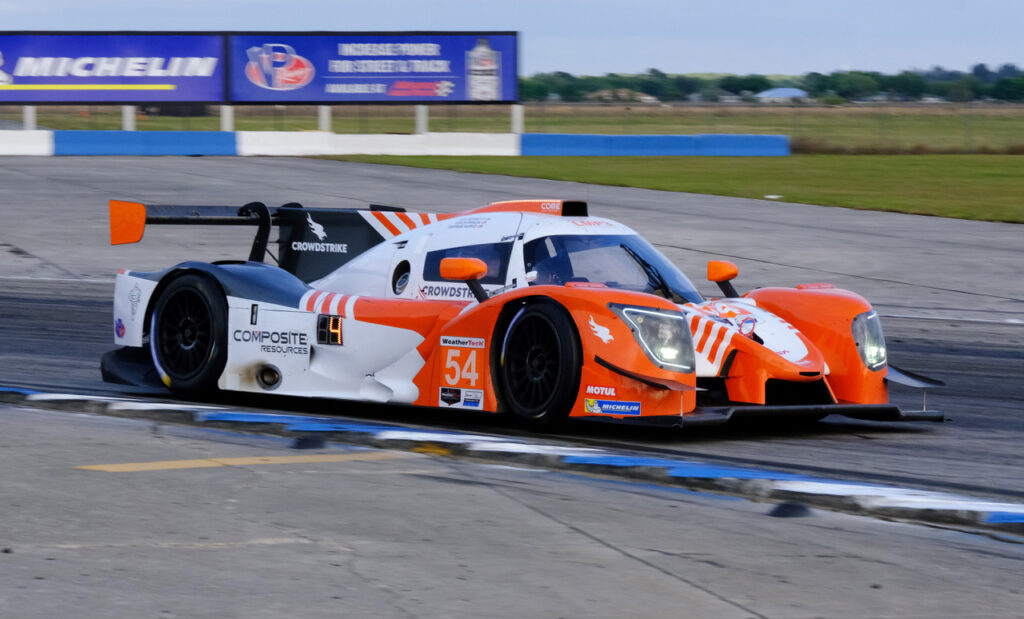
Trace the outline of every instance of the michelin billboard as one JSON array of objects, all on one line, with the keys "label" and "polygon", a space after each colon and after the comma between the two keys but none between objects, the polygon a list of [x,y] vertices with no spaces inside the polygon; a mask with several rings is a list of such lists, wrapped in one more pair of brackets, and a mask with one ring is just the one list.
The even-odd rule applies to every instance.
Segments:
[{"label": "michelin billboard", "polygon": [[518,97],[516,34],[512,33],[399,33],[306,35],[262,33],[230,36],[230,99],[240,103],[296,102],[319,103],[369,102],[424,102],[435,103],[458,102],[515,102]]},{"label": "michelin billboard", "polygon": [[416,103],[506,103],[518,100],[517,37],[515,32],[333,33],[143,33],[0,32],[0,103],[135,103],[139,102],[280,103],[337,104],[371,102]]},{"label": "michelin billboard", "polygon": [[0,34],[0,103],[181,102],[223,102],[226,65],[223,56],[223,38],[217,35],[100,34]]}]

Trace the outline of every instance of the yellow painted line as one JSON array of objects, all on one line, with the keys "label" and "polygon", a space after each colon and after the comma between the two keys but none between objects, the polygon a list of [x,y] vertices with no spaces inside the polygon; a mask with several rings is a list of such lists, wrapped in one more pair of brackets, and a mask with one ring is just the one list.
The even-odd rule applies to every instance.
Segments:
[{"label": "yellow painted line", "polygon": [[449,448],[441,446],[432,443],[428,443],[423,445],[412,448],[413,452],[429,455],[449,456],[453,453]]},{"label": "yellow painted line", "polygon": [[324,454],[297,456],[274,456],[200,459],[89,465],[76,466],[77,469],[111,472],[136,472],[186,469],[285,464],[327,463],[386,460],[414,457],[410,454],[391,452],[365,452],[367,453]]},{"label": "yellow painted line", "polygon": [[105,90],[174,90],[178,87],[174,84],[11,84],[9,85],[0,85],[0,90],[15,90],[28,91],[51,90],[78,91]]}]

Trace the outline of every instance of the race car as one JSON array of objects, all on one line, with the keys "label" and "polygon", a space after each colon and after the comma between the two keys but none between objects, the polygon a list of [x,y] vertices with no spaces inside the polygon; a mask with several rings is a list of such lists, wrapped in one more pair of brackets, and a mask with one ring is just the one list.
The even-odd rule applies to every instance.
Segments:
[{"label": "race car", "polygon": [[[273,209],[255,201],[242,207],[150,205],[114,200],[109,203],[112,244],[139,242],[147,224],[247,224],[259,227],[247,261],[185,262],[157,272],[119,271],[115,283],[113,330],[118,349],[104,355],[101,365],[106,381],[143,384],[154,379],[176,394],[197,399],[215,390],[375,402],[509,414],[541,427],[574,418],[675,426],[723,423],[737,417],[820,419],[830,413],[871,420],[943,420],[941,411],[904,411],[888,401],[888,380],[926,389],[941,383],[889,366],[880,319],[865,298],[827,284],[755,289],[740,296],[732,285],[738,269],[731,262],[709,261],[707,278],[719,284],[723,297],[706,300],[678,268],[633,230],[613,220],[588,215],[587,203],[568,200],[524,200],[499,202],[459,213],[427,213],[374,205],[364,210],[307,208],[293,202]],[[277,265],[264,263],[272,228],[279,230]]]}]

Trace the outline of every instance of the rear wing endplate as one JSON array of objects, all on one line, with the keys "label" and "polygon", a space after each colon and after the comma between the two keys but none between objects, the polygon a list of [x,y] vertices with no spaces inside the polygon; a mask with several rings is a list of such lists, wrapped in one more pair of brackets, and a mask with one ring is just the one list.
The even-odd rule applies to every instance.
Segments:
[{"label": "rear wing endplate", "polygon": [[111,245],[135,243],[142,239],[146,225],[174,224],[179,225],[257,225],[258,229],[249,256],[250,261],[262,262],[266,252],[271,227],[275,220],[266,205],[261,202],[251,202],[241,207],[215,206],[153,205],[115,200],[109,202]]}]

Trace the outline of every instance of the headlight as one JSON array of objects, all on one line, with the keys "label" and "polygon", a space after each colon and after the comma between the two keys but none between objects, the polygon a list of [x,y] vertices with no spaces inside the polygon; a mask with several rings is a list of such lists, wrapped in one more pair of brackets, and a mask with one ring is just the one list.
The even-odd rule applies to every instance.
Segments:
[{"label": "headlight", "polygon": [[880,319],[875,311],[869,311],[855,317],[852,324],[852,334],[860,357],[869,370],[876,371],[885,366],[887,361],[886,348]]},{"label": "headlight", "polygon": [[693,346],[689,328],[681,312],[612,304],[608,306],[629,326],[637,342],[651,361],[660,368],[683,373],[689,373],[693,371],[695,363]]}]

